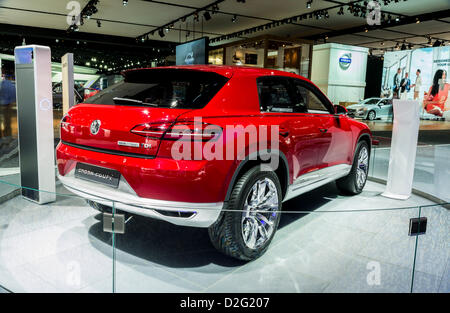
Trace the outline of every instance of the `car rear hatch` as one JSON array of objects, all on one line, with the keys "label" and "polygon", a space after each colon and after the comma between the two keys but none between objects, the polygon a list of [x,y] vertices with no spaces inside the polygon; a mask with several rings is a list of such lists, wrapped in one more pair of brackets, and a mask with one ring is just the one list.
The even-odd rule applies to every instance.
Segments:
[{"label": "car rear hatch", "polygon": [[142,157],[153,157],[157,155],[161,139],[164,135],[174,124],[178,117],[189,111],[203,108],[225,84],[228,78],[211,71],[200,71],[170,68],[168,69],[146,69],[129,71],[124,73],[124,81],[110,87],[89,99],[89,104],[85,103],[73,107],[61,122],[61,140],[66,144],[72,145],[85,149],[108,153]]}]

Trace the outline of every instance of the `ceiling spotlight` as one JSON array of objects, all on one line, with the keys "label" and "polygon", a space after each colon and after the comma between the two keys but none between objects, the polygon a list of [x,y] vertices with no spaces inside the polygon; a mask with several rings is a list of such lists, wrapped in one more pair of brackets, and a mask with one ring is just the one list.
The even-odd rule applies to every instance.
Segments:
[{"label": "ceiling spotlight", "polygon": [[397,42],[394,49],[396,49],[396,50],[400,49],[400,46],[398,42]]},{"label": "ceiling spotlight", "polygon": [[340,8],[340,9],[337,14],[340,15],[344,15],[344,10],[342,5]]},{"label": "ceiling spotlight", "polygon": [[396,17],[395,21],[398,22],[400,21],[400,18],[398,17]]},{"label": "ceiling spotlight", "polygon": [[312,4],[312,0],[308,0],[310,1],[307,1],[306,6],[307,9],[310,9]]},{"label": "ceiling spotlight", "polygon": [[203,15],[205,20],[205,21],[209,21],[211,18],[211,16],[209,12],[207,11],[205,11]]},{"label": "ceiling spotlight", "polygon": [[231,21],[234,23],[237,21],[237,15],[236,14],[233,16]]},{"label": "ceiling spotlight", "polygon": [[165,36],[164,31],[163,29],[159,29],[158,32],[159,36],[162,38]]},{"label": "ceiling spotlight", "polygon": [[382,46],[384,46],[384,42],[383,41],[379,44]]},{"label": "ceiling spotlight", "polygon": [[405,42],[403,42],[403,44],[401,46],[401,50],[406,50],[407,48]]},{"label": "ceiling spotlight", "polygon": [[123,6],[127,6],[128,4],[128,0],[123,0],[122,4],[123,2]]},{"label": "ceiling spotlight", "polygon": [[420,19],[418,18],[416,18],[416,22],[417,24],[420,23]]},{"label": "ceiling spotlight", "polygon": [[97,27],[99,27],[100,29],[101,25],[101,21],[99,20],[97,20]]}]

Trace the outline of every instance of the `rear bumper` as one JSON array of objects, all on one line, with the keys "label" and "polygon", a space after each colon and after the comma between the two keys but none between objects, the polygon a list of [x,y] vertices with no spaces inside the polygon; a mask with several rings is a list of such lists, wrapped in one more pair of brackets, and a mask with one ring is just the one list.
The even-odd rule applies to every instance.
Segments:
[{"label": "rear bumper", "polygon": [[74,177],[74,168],[70,172],[63,176],[58,173],[58,178],[67,189],[77,195],[89,200],[109,206],[114,206],[114,208],[130,213],[162,220],[181,226],[200,227],[208,227],[214,223],[218,218],[223,207],[224,202],[210,203],[196,203],[160,200],[144,198],[137,196],[133,190],[122,176],[117,189],[99,184],[79,179]]}]

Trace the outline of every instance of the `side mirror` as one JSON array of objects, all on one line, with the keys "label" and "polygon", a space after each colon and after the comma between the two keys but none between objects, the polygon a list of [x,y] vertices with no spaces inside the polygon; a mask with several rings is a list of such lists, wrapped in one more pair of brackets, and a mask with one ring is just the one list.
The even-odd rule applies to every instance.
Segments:
[{"label": "side mirror", "polygon": [[344,106],[338,105],[334,105],[334,108],[335,114],[347,114],[348,111],[347,110]]}]

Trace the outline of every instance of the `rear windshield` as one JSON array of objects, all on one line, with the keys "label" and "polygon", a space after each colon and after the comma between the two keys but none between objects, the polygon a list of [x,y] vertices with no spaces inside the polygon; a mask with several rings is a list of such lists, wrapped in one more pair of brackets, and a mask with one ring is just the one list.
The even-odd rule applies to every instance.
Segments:
[{"label": "rear windshield", "polygon": [[161,69],[153,70],[150,69],[146,70],[138,70],[125,73],[125,80],[107,88],[86,100],[87,103],[100,104],[108,104],[142,106],[187,109],[199,109],[205,106],[225,84],[229,79],[216,73],[190,70],[168,69]]}]

